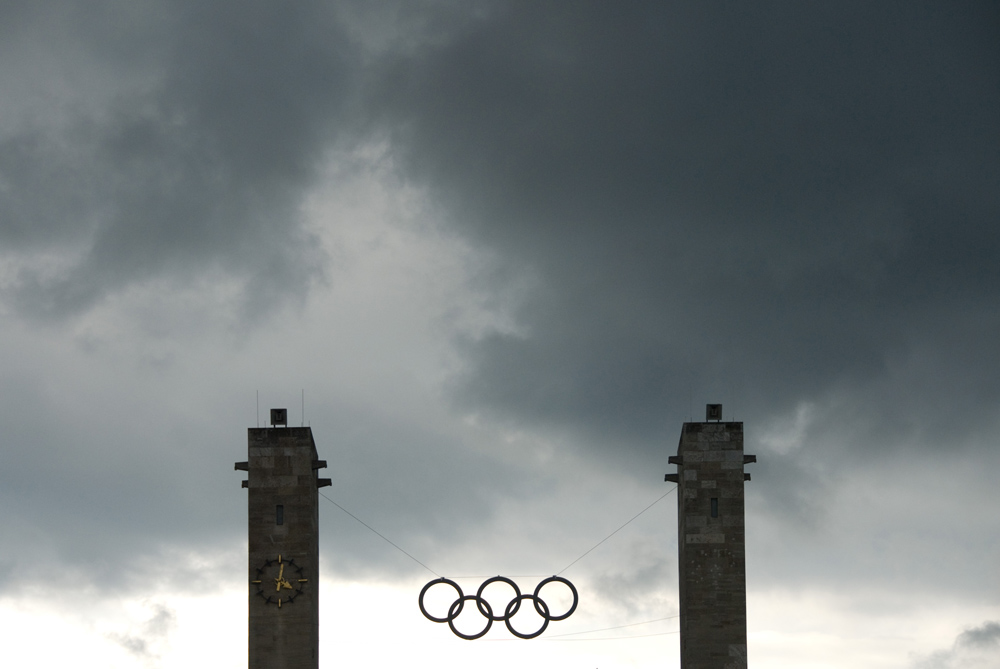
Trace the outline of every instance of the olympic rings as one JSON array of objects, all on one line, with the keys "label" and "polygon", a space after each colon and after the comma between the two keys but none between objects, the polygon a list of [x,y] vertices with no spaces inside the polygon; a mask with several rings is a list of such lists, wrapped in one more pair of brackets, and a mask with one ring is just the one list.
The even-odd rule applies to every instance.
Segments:
[{"label": "olympic rings", "polygon": [[[475,595],[465,595],[460,586],[452,580],[443,577],[429,582],[423,587],[418,598],[419,609],[426,618],[437,623],[447,623],[452,631],[461,638],[468,640],[478,639],[488,632],[493,622],[502,621],[513,635],[523,639],[531,639],[543,634],[550,621],[566,620],[576,609],[579,601],[578,592],[571,582],[564,578],[557,576],[546,578],[537,585],[532,594],[522,594],[518,586],[509,578],[498,576],[485,580]],[[428,590],[436,584],[447,584],[456,590],[457,597],[450,605],[446,616],[438,617],[430,614],[425,607],[424,598]],[[572,605],[564,614],[552,615],[548,605],[539,595],[543,587],[552,582],[564,583],[574,595]],[[523,633],[514,629],[511,622],[512,617],[519,611],[522,600],[531,600],[535,611],[544,619],[540,629],[530,633]],[[478,610],[486,619],[486,624],[483,629],[473,634],[465,634],[457,629],[454,622],[463,610],[466,601],[474,601]],[[514,595],[505,608],[503,615],[495,615],[492,607],[482,595],[487,586],[496,582],[503,582],[513,589]]]}]

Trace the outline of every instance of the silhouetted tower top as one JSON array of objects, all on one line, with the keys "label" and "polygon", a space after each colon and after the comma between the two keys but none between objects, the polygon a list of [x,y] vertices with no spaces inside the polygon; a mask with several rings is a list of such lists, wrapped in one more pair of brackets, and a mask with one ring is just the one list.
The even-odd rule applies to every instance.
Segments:
[{"label": "silhouetted tower top", "polygon": [[743,669],[747,667],[744,484],[751,476],[744,472],[744,465],[756,461],[756,457],[743,453],[743,422],[722,422],[722,405],[709,404],[706,411],[706,422],[683,424],[677,455],[669,457],[669,463],[678,465],[677,474],[667,474],[665,480],[678,483],[678,530],[681,662],[681,669]]},{"label": "silhouetted tower top", "polygon": [[271,427],[248,429],[248,461],[235,463],[235,469],[249,472],[243,485],[248,491],[248,532],[249,552],[248,575],[248,660],[250,669],[318,669],[318,590],[319,586],[318,525],[318,488],[331,484],[329,479],[318,478],[318,470],[326,467],[326,461],[319,460],[310,427],[287,427],[287,410],[271,409]]}]

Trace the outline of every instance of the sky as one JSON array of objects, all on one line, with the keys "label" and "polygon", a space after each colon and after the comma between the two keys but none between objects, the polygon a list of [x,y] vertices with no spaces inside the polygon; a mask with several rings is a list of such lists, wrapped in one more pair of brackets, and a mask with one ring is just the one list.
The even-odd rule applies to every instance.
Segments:
[{"label": "sky", "polygon": [[[702,420],[705,403],[723,403],[724,418],[744,422],[752,481],[745,486],[749,665],[763,668],[986,669],[1000,661],[1000,207],[1000,9],[995,2],[507,2],[487,0],[241,2],[13,0],[0,4],[0,501],[0,628],[17,666],[126,668],[241,667],[246,664],[246,494],[232,463],[246,459],[246,428],[264,424],[269,407],[288,407],[290,424],[310,426],[332,482],[320,507],[321,667],[430,663],[442,666],[678,667],[676,498],[664,479],[684,421]],[[559,572],[580,591],[579,610],[532,642],[514,639],[499,625],[480,641],[465,642],[419,615],[416,595],[433,577],[454,576],[469,591],[496,574],[515,577],[523,590]]]}]

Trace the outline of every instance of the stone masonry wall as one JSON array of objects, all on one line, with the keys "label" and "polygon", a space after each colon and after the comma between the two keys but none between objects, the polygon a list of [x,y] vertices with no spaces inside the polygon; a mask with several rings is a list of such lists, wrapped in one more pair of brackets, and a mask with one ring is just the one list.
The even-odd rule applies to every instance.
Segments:
[{"label": "stone masonry wall", "polygon": [[[318,669],[318,503],[317,454],[310,427],[249,428],[248,464],[249,608],[249,669]],[[287,568],[284,578],[303,591],[276,588],[274,573],[279,555]],[[262,579],[258,571],[268,560],[273,562]],[[273,603],[257,593],[260,586]],[[278,518],[277,505],[282,505],[282,518]],[[275,602],[280,596],[283,600],[280,607]],[[262,580],[261,586],[251,583],[255,580]]]},{"label": "stone masonry wall", "polygon": [[684,423],[678,450],[678,479],[681,669],[745,669],[747,665],[744,492],[743,423]]}]

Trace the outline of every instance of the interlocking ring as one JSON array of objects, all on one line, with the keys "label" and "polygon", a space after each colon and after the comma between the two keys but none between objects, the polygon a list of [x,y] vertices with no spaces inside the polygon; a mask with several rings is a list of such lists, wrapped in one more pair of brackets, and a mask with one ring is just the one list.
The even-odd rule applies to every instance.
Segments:
[{"label": "interlocking ring", "polygon": [[[472,595],[464,595],[455,601],[449,609],[449,613],[447,621],[449,626],[453,633],[462,638],[468,640],[473,640],[481,637],[487,633],[491,627],[493,620],[492,609],[488,602]],[[475,634],[464,634],[456,628],[454,621],[457,617],[462,609],[466,600],[476,600],[477,606],[487,619],[485,627],[479,632]],[[487,611],[483,612],[482,606],[485,606]]]},{"label": "interlocking ring", "polygon": [[[550,619],[548,607],[546,603],[535,595],[522,594],[507,604],[506,615],[504,619],[505,624],[509,631],[516,636],[523,639],[529,639],[534,638],[542,634],[547,627]],[[513,614],[519,607],[521,599],[532,599],[534,604],[535,609],[543,618],[543,622],[541,627],[533,633],[527,634],[519,632],[512,627],[511,618]]]},{"label": "interlocking ring", "polygon": [[[577,591],[571,582],[564,578],[556,576],[552,576],[541,581],[533,592],[536,611],[541,615],[547,618],[547,620],[559,621],[567,619],[576,610],[578,602],[578,595]],[[543,601],[539,596],[541,589],[550,582],[559,582],[563,583],[569,587],[573,595],[573,603],[567,612],[559,616],[554,616],[548,615],[548,610],[544,615],[538,607]]]},{"label": "interlocking ring", "polygon": [[[452,580],[443,577],[429,582],[423,587],[418,598],[418,604],[421,612],[427,619],[437,623],[447,623],[452,631],[461,638],[468,640],[478,639],[487,633],[494,622],[503,621],[512,634],[523,639],[531,639],[543,634],[550,621],[566,620],[576,609],[579,599],[577,590],[567,579],[557,576],[546,578],[537,585],[532,594],[522,594],[518,586],[509,578],[497,576],[488,579],[481,585],[475,595],[465,595],[460,586]],[[447,615],[443,617],[432,616],[425,608],[424,597],[432,586],[443,583],[452,586],[457,593],[457,598],[449,605]],[[574,595],[572,605],[564,614],[552,615],[548,605],[540,596],[540,592],[544,586],[553,582],[564,583]],[[512,617],[519,611],[522,600],[531,600],[535,611],[544,619],[539,629],[531,633],[523,633],[514,629],[511,622]],[[486,624],[482,630],[473,634],[465,634],[457,629],[454,622],[463,610],[466,601],[474,601],[478,610],[486,619]],[[505,607],[503,615],[495,615],[489,602],[482,596],[485,589],[494,582],[502,582],[508,584],[514,591],[514,596]]]},{"label": "interlocking ring", "polygon": [[[463,592],[460,586],[453,581],[442,577],[426,584],[421,591],[418,600],[419,607],[423,615],[433,622],[440,623],[447,622],[460,614],[464,605]],[[441,618],[430,615],[426,610],[423,603],[423,599],[427,590],[438,583],[445,583],[452,586],[458,592],[458,610],[453,612],[450,609],[447,617]]]},{"label": "interlocking ring", "polygon": [[[511,579],[497,575],[499,576],[488,578],[479,588],[476,596],[477,606],[480,612],[494,622],[505,620],[516,613],[520,606],[521,591]],[[482,597],[483,592],[487,586],[495,582],[503,582],[508,584],[514,589],[516,606],[512,612],[506,612],[504,616],[493,616],[491,611],[489,615],[483,608],[483,604],[488,604]]]}]

